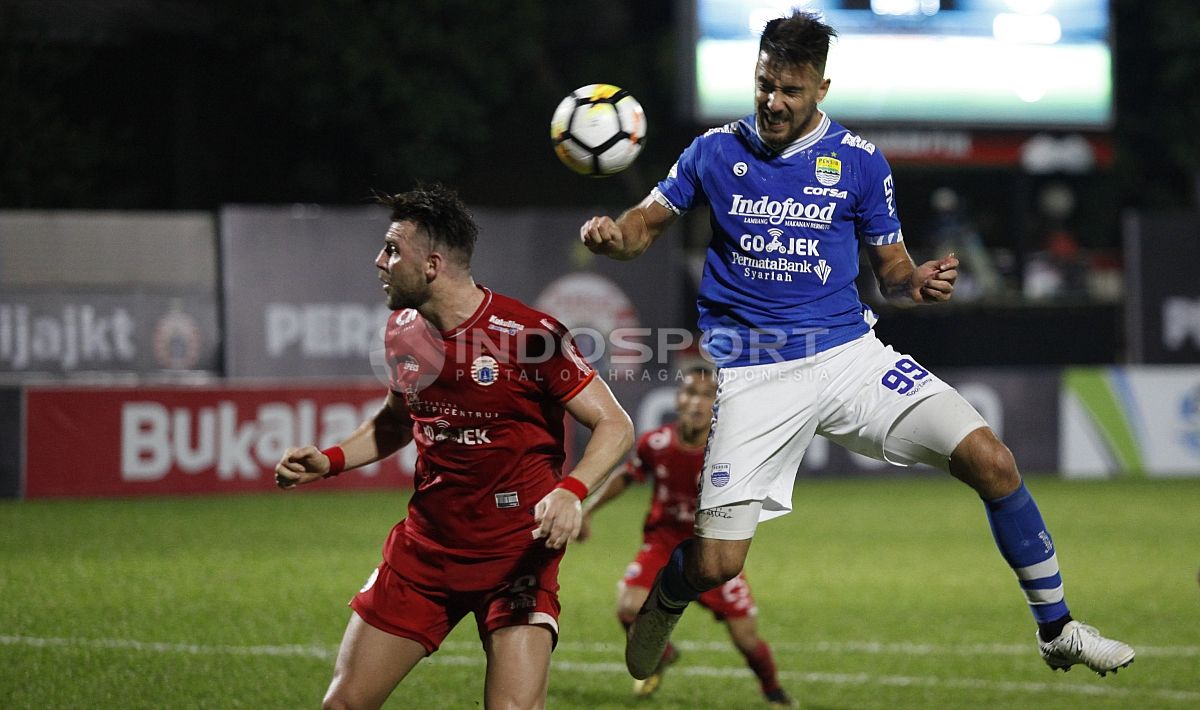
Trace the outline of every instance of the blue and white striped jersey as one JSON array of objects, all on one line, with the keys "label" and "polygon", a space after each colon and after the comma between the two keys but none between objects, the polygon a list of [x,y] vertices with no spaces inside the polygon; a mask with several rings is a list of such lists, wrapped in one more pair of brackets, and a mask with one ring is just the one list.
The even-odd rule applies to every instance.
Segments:
[{"label": "blue and white striped jersey", "polygon": [[720,366],[743,366],[805,357],[850,341],[866,333],[875,320],[856,292],[859,244],[881,245],[903,241],[889,165],[879,149],[821,113],[821,125],[780,152],[768,147],[758,138],[753,115],[711,130],[695,139],[652,193],[655,199],[678,214],[706,202],[711,208],[712,239],[708,247],[698,302],[706,349]]}]

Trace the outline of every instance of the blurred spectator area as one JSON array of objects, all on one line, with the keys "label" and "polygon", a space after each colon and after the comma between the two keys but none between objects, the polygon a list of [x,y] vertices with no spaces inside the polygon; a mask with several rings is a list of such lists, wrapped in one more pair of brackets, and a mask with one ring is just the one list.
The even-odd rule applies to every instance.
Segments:
[{"label": "blurred spectator area", "polygon": [[933,170],[899,167],[895,169],[898,204],[908,247],[917,263],[954,251],[963,265],[955,299],[960,304],[1010,305],[1057,305],[1116,304],[1121,300],[1121,256],[1120,219],[1117,188],[1110,171],[1069,174],[1032,175],[1020,170],[979,169]]},{"label": "blurred spectator area", "polygon": [[[860,264],[859,290],[865,301],[881,316],[876,331],[898,350],[913,354],[931,366],[1095,364],[1122,362],[1126,356],[1120,210],[1111,169],[1078,174],[1055,173],[1036,175],[1012,168],[931,168],[901,164],[893,165],[898,206],[908,248],[918,263],[954,252],[963,264],[953,302],[933,308],[906,308],[889,305],[881,298],[865,257]],[[706,211],[686,215],[682,229],[688,247],[689,297],[693,299],[703,263],[709,230]]]}]

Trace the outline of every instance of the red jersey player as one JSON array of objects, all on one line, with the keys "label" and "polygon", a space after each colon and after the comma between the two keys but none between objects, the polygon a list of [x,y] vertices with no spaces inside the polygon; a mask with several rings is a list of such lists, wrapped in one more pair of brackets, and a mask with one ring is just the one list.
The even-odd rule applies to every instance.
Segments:
[{"label": "red jersey player", "polygon": [[[643,544],[636,557],[629,565],[619,586],[617,617],[627,631],[647,597],[657,574],[666,564],[674,548],[693,535],[699,477],[704,461],[705,446],[709,433],[716,387],[712,372],[707,367],[695,367],[685,372],[676,397],[677,422],[646,432],[638,439],[635,457],[613,475],[597,494],[587,502],[581,539],[586,538],[591,514],[602,505],[622,493],[631,482],[651,480],[653,484],[652,502],[643,526]],[[764,696],[771,705],[791,707],[796,703],[779,685],[774,661],[769,645],[758,636],[755,618],[757,611],[749,585],[742,572],[736,577],[701,595],[697,601],[712,612],[716,619],[725,623],[734,643],[758,678]],[[657,670],[645,680],[635,680],[634,693],[640,696],[648,696],[656,690],[666,667],[677,659],[679,653],[669,645]]]},{"label": "red jersey player", "polygon": [[[551,651],[558,634],[557,568],[567,542],[578,534],[582,523],[581,499],[625,456],[633,437],[632,423],[602,380],[575,349],[564,327],[552,318],[474,283],[469,266],[478,228],[453,191],[435,185],[380,199],[391,208],[391,224],[376,262],[391,314],[385,336],[390,388],[383,408],[337,446],[289,448],[276,468],[276,482],[282,489],[308,483],[384,458],[415,439],[418,455],[408,517],[393,528],[384,546],[383,561],[350,603],[352,613],[341,644],[324,707],[380,707],[396,686],[422,658],[435,652],[449,631],[467,614],[472,612],[486,655],[485,706],[537,708],[545,705]],[[593,432],[573,475],[562,478],[564,410]]]}]

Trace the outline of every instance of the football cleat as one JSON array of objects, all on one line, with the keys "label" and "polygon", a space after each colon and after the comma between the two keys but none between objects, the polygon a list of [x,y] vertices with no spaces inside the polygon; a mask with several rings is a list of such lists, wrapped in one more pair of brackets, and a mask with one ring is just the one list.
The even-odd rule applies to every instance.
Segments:
[{"label": "football cleat", "polygon": [[640,698],[650,697],[659,687],[667,667],[673,664],[678,660],[680,653],[673,647],[668,647],[654,672],[648,678],[633,681],[633,695]]},{"label": "football cleat", "polygon": [[1109,672],[1115,673],[1120,668],[1126,667],[1133,662],[1135,655],[1134,649],[1125,643],[1101,636],[1096,628],[1073,620],[1066,625],[1058,637],[1049,642],[1043,641],[1038,635],[1038,643],[1041,656],[1051,669],[1067,671],[1074,665],[1082,663],[1103,677]]},{"label": "football cleat", "polygon": [[763,694],[768,705],[772,707],[791,708],[799,708],[801,704],[781,688],[776,689]]},{"label": "football cleat", "polygon": [[658,673],[653,673],[645,679],[635,679],[633,683],[633,696],[640,698],[648,698],[657,690],[660,684],[662,676]]},{"label": "football cleat", "polygon": [[657,578],[650,593],[640,609],[628,633],[625,650],[625,660],[628,671],[635,679],[644,680],[650,677],[658,667],[662,659],[672,631],[682,615],[682,611],[671,613],[661,608],[658,603],[659,584]]}]

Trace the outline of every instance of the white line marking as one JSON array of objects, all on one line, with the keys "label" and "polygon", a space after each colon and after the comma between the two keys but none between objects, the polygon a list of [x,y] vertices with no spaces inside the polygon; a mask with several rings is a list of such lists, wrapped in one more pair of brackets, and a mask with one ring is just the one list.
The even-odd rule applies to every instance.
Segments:
[{"label": "white line marking", "polygon": [[[967,655],[1026,655],[1037,652],[1031,633],[1030,644],[966,644],[962,645],[901,642],[854,641],[840,642],[773,642],[771,646],[785,652],[824,653],[850,653],[946,656]],[[1135,645],[1138,656],[1191,657],[1200,656],[1200,646],[1149,646]],[[712,650],[718,646],[731,647],[730,642],[697,642],[697,650]],[[682,647],[686,650],[686,641]]]},{"label": "white line marking", "polygon": [[329,660],[336,656],[336,648],[312,645],[251,646],[209,645],[156,642],[116,639],[85,639],[14,636],[0,635],[0,645],[18,645],[36,647],[55,647],[76,646],[170,653],[180,653],[198,655],[229,655],[307,657]]},{"label": "white line marking", "polygon": [[[798,642],[770,641],[772,651],[789,653],[852,654],[856,653],[878,655],[941,656],[982,655],[1016,656],[1037,654],[1031,635],[1030,644],[983,644],[963,645],[860,641],[834,642]],[[1200,646],[1134,646],[1139,657],[1200,657]],[[615,643],[601,642],[560,642],[557,649],[571,652],[623,654],[623,647]],[[674,644],[684,651],[735,653],[730,641],[694,641],[682,640]],[[459,641],[443,643],[442,649],[477,649],[479,644]]]},{"label": "white line marking", "polygon": [[[917,676],[879,676],[862,673],[850,674],[780,671],[780,679],[803,683],[852,686],[882,686],[966,689],[1021,693],[1060,693],[1104,697],[1145,697],[1184,702],[1200,702],[1200,692],[1159,688],[1124,688],[1095,684],[1085,685],[958,678],[944,678]],[[184,654],[301,657],[330,661],[337,655],[335,647],[316,645],[271,645],[243,646],[153,642],[119,639],[89,639],[0,635],[0,645],[36,647],[80,647]],[[559,655],[553,661],[554,670],[571,672],[627,674],[624,665],[618,662],[583,662],[561,659],[561,652],[600,652],[616,654],[620,650],[617,644],[569,642],[558,644]],[[855,652],[865,648],[870,653],[906,653],[911,646],[920,649],[919,654],[959,653],[958,647],[946,645],[820,642],[813,644],[790,644],[798,649]],[[443,651],[426,660],[427,665],[483,666],[484,655],[451,655],[444,652],[453,649],[479,650],[479,645],[467,642],[450,642],[443,645]],[[750,671],[743,667],[686,666],[674,668],[671,674],[701,677],[750,677]],[[682,641],[678,645],[685,650],[731,650],[731,643]],[[1195,655],[1195,647],[1153,647],[1156,655]],[[1008,654],[1016,645],[978,646],[979,653]],[[1020,651],[1030,654],[1030,649],[1022,646]]]}]

